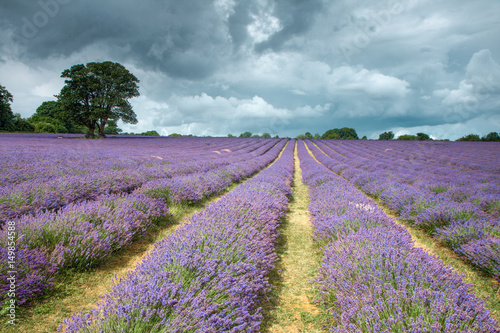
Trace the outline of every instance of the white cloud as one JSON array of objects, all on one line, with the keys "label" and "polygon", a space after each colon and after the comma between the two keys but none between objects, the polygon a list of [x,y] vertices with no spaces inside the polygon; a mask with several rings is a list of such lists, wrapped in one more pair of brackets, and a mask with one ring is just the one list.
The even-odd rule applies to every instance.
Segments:
[{"label": "white cloud", "polygon": [[142,132],[147,130],[154,129],[161,133],[168,133],[179,132],[183,134],[214,135],[225,135],[230,132],[239,133],[254,128],[259,128],[259,133],[268,132],[274,135],[282,132],[289,123],[305,119],[314,119],[322,116],[332,108],[330,104],[312,106],[306,105],[293,109],[279,108],[274,106],[258,95],[250,99],[238,99],[234,97],[227,98],[219,96],[213,97],[205,93],[199,95],[187,96],[173,96],[166,102],[161,103],[148,100],[144,97],[140,97],[134,100],[134,108],[140,120],[137,125],[130,125],[124,124],[122,128],[127,132]]},{"label": "white cloud", "polygon": [[355,68],[348,66],[341,66],[343,67],[334,68],[332,74],[327,76],[327,82],[329,93],[334,94],[338,94],[338,92],[359,93],[368,95],[375,98],[381,98],[385,97],[392,98],[400,98],[405,96],[408,92],[409,83],[396,77],[385,75],[377,71],[370,71],[364,68]]},{"label": "white cloud", "polygon": [[493,60],[490,50],[481,50],[473,55],[467,67],[466,72],[465,79],[460,82],[457,89],[441,89],[434,92],[435,95],[443,98],[442,103],[448,105],[473,101],[477,102],[479,100],[490,97],[493,95],[500,95],[500,65]]},{"label": "white cloud", "polygon": [[466,118],[478,113],[482,110],[491,110],[500,106],[500,65],[495,62],[490,51],[485,49],[475,53],[467,65],[465,77],[458,85],[457,89],[447,89],[449,88],[439,89],[434,91],[434,96],[441,98],[442,105],[449,107],[459,113],[461,117]]},{"label": "white cloud", "polygon": [[259,43],[267,40],[271,36],[282,29],[282,27],[278,18],[262,11],[259,15],[252,14],[253,23],[248,26],[248,32],[254,43]]}]

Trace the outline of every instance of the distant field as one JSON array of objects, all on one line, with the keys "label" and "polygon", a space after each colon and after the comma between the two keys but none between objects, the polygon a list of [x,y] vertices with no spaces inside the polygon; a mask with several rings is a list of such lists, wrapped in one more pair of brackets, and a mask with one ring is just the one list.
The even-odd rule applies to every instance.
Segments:
[{"label": "distant field", "polygon": [[[3,297],[2,324],[10,331],[50,331],[62,324],[62,329],[69,332],[105,331],[256,332],[308,331],[363,332],[385,331],[400,332],[498,332],[500,304],[495,291],[500,280],[500,144],[493,142],[376,141],[364,140],[306,140],[235,138],[157,137],[118,136],[101,140],[84,140],[75,135],[28,134],[0,134],[0,253],[0,286]],[[138,265],[121,275],[112,291],[106,291],[98,305],[84,305],[85,314],[70,316],[57,308],[62,281],[84,272],[88,278],[146,237],[154,237],[150,248],[138,260]],[[186,207],[201,207],[174,230],[172,223]],[[68,293],[60,296],[69,303],[78,288],[68,281]],[[53,319],[37,325],[38,316],[46,310]],[[96,281],[95,290],[108,290],[112,282]],[[312,274],[288,274],[307,266]],[[428,246],[415,243],[417,232]],[[312,286],[294,279],[314,279]],[[301,246],[301,234],[312,244]],[[161,230],[170,230],[168,235],[157,237]],[[288,302],[292,294],[304,295]],[[292,252],[300,245],[298,256]]]}]

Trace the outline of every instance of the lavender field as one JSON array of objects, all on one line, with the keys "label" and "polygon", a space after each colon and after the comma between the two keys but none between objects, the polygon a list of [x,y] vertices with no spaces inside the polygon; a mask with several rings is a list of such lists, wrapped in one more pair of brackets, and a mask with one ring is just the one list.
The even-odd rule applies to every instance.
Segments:
[{"label": "lavender field", "polygon": [[[318,331],[345,332],[499,332],[498,315],[464,278],[464,274],[415,244],[410,230],[423,230],[436,245],[450,249],[456,258],[496,286],[500,278],[500,148],[497,143],[263,139],[255,138],[138,137],[118,136],[103,140],[85,140],[75,136],[0,134],[0,251],[1,255],[0,276],[4,320],[8,319],[8,304],[14,304],[19,311],[26,307],[36,307],[51,290],[59,276],[84,271],[92,272],[129,246],[168,221],[175,206],[205,202],[204,207],[168,236],[156,242],[135,268],[124,275],[94,307],[83,313],[75,313],[56,325],[64,332],[260,332],[270,324],[269,305],[286,269],[280,265],[284,230],[289,227],[290,202],[297,200],[292,190],[300,181],[308,186],[308,209],[314,244],[319,253],[316,278],[311,281],[315,294],[311,300],[324,314],[318,321]],[[315,260],[313,254],[304,253],[306,259]]]}]

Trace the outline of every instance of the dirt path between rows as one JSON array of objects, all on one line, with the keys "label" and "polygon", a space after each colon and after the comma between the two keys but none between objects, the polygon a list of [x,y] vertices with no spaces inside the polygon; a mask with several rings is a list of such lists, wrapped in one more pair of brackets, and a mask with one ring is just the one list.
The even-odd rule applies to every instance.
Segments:
[{"label": "dirt path between rows", "polygon": [[310,282],[316,277],[320,263],[320,253],[313,245],[312,237],[313,229],[308,211],[309,195],[307,186],[301,182],[302,174],[298,157],[295,149],[295,164],[293,192],[293,197],[290,203],[289,210],[280,231],[282,239],[278,253],[279,257],[278,276],[271,282],[277,286],[271,297],[271,308],[266,315],[266,319],[262,328],[262,332],[278,333],[311,332],[326,332],[322,327],[321,321],[324,316],[324,312],[314,304],[315,291]]}]

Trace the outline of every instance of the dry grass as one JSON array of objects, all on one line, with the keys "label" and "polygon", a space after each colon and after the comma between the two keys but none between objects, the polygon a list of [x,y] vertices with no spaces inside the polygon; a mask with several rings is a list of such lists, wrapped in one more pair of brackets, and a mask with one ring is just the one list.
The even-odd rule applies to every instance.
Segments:
[{"label": "dry grass", "polygon": [[301,171],[298,158],[295,153],[295,170],[294,177],[293,198],[290,204],[288,213],[280,229],[280,243],[278,248],[279,264],[276,272],[272,275],[271,281],[276,287],[271,296],[271,300],[265,305],[265,320],[262,326],[262,332],[325,332],[322,326],[326,319],[325,311],[314,304],[315,291],[310,281],[317,276],[317,270],[320,264],[320,255],[313,245],[312,236],[313,230],[307,208],[309,203],[308,188],[301,181]]}]

